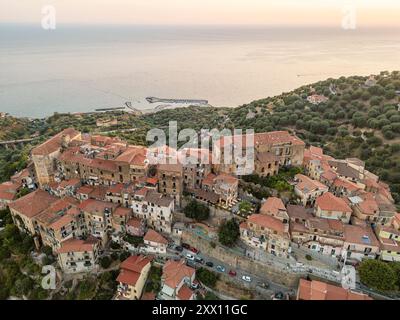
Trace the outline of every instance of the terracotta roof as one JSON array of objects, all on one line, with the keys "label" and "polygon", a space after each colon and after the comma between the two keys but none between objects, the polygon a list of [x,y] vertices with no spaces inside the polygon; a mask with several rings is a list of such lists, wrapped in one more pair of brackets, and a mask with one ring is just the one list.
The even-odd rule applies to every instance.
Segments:
[{"label": "terracotta roof", "polygon": [[156,296],[157,295],[153,292],[146,292],[142,295],[141,300],[155,300]]},{"label": "terracotta roof", "polygon": [[73,215],[67,214],[65,214],[65,215],[61,217],[56,221],[50,225],[50,229],[51,228],[54,230],[58,230],[74,221],[74,219]]},{"label": "terracotta roof", "polygon": [[124,188],[124,185],[120,183],[118,183],[114,185],[108,187],[106,191],[108,193],[117,194],[121,194]]},{"label": "terracotta roof", "polygon": [[118,216],[130,216],[132,212],[132,209],[131,208],[119,207],[118,208],[117,207],[113,213],[113,215]]},{"label": "terracotta roof", "polygon": [[280,160],[278,159],[280,158],[271,152],[258,152],[257,150],[256,155],[256,160],[260,161],[262,163],[268,163],[272,162]]},{"label": "terracotta roof", "polygon": [[86,212],[93,214],[99,214],[97,213],[103,214],[105,210],[106,209],[110,209],[112,210],[119,206],[118,205],[113,203],[92,199],[87,199],[82,202],[78,207],[80,209]]},{"label": "terracotta roof", "polygon": [[152,229],[149,229],[144,237],[144,241],[148,241],[157,243],[162,244],[168,244],[168,240],[163,237],[163,236]]},{"label": "terracotta roof", "polygon": [[208,191],[201,189],[190,189],[192,190],[188,190],[188,192],[193,193],[196,198],[204,200],[214,204],[218,203],[220,197],[219,196],[219,195],[214,192]]},{"label": "terracotta roof", "polygon": [[304,207],[299,205],[294,205],[288,204],[287,208],[287,212],[290,218],[296,219],[294,218],[304,219],[308,219],[312,217],[312,214],[308,213]]},{"label": "terracotta roof", "polygon": [[141,220],[137,218],[134,217],[130,219],[127,222],[127,226],[130,226],[136,228],[140,228],[142,224]]},{"label": "terracotta roof", "polygon": [[296,188],[302,192],[303,193],[307,193],[318,190],[324,190],[328,191],[328,187],[320,182],[316,180],[314,180],[302,174],[297,174],[294,179],[300,181],[296,184]]},{"label": "terracotta roof", "polygon": [[10,200],[14,200],[17,194],[18,190],[21,186],[21,184],[17,183],[9,182],[5,182],[1,184],[0,185],[0,199],[12,201]]},{"label": "terracotta roof", "polygon": [[327,170],[322,173],[321,178],[325,179],[326,180],[331,182],[335,180],[337,178],[337,174],[333,171],[331,170]]},{"label": "terracotta roof", "polygon": [[195,273],[195,269],[187,266],[184,260],[178,261],[168,260],[165,264],[163,268],[163,273],[162,278],[167,286],[171,288],[176,288],[182,281],[185,277],[192,278]]},{"label": "terracotta roof", "polygon": [[235,177],[234,176],[222,173],[222,174],[217,175],[214,179],[215,182],[220,181],[227,184],[236,184],[238,183],[238,179]]},{"label": "terracotta roof", "polygon": [[145,147],[137,146],[129,146],[129,148],[116,158],[115,161],[128,163],[131,165],[138,165],[138,166],[142,165],[142,167],[145,163],[147,150]]},{"label": "terracotta roof", "polygon": [[343,178],[336,178],[334,181],[334,186],[343,188],[348,190],[349,191],[355,191],[360,190],[363,188],[359,186],[358,185]]},{"label": "terracotta roof", "polygon": [[321,196],[316,199],[316,206],[325,211],[331,211],[348,212],[352,212],[352,210],[344,200],[335,196],[331,193],[330,192],[326,192]]},{"label": "terracotta roof", "polygon": [[89,195],[94,189],[94,187],[86,185],[84,185],[77,189],[77,193],[80,194],[84,194]]},{"label": "terracotta roof", "polygon": [[59,185],[60,188],[64,188],[70,186],[76,186],[80,184],[80,179],[71,179],[69,180],[63,180]]},{"label": "terracotta roof", "polygon": [[126,260],[122,262],[120,266],[121,270],[116,280],[117,281],[131,286],[135,286],[137,282],[140,277],[142,271],[150,262],[151,264],[152,259],[141,255],[136,256],[129,256]]},{"label": "terracotta roof", "polygon": [[340,287],[329,284],[315,280],[308,281],[304,279],[300,279],[299,286],[298,299],[301,300],[374,300],[367,295],[361,293],[353,292],[349,290],[346,290]]},{"label": "terracotta roof", "polygon": [[[274,145],[283,144],[302,145],[306,144],[301,140],[295,136],[290,134],[288,131],[273,131],[275,132],[258,133],[254,134],[254,145]],[[231,136],[229,137],[223,137],[219,140],[220,148],[222,148],[225,142],[230,143],[228,144],[233,144],[237,138]],[[242,134],[242,147],[246,147],[246,134]]]},{"label": "terracotta roof", "polygon": [[[69,202],[64,199],[58,199],[58,200],[50,205],[44,210],[39,214],[36,216],[36,220],[40,223],[46,226],[50,226],[54,224],[57,228],[58,226],[57,223],[71,206]],[[71,219],[70,215],[69,218],[65,218],[61,220],[63,221]],[[62,228],[62,225],[58,227]]]},{"label": "terracotta roof", "polygon": [[179,290],[177,293],[177,298],[178,296],[179,300],[190,300],[194,293],[185,283]]},{"label": "terracotta roof", "polygon": [[56,151],[61,147],[62,140],[62,136],[64,135],[69,136],[71,140],[72,139],[79,135],[81,133],[72,128],[68,128],[59,133],[46,141],[42,144],[36,147],[32,150],[32,155],[47,155]]},{"label": "terracotta roof", "polygon": [[99,185],[95,186],[90,194],[89,193],[90,198],[96,199],[99,200],[105,200],[105,198],[107,191],[107,187],[102,185]]},{"label": "terracotta roof", "polygon": [[370,226],[364,225],[366,226],[354,225],[344,225],[345,233],[345,238],[346,242],[351,243],[360,244],[366,246],[372,246],[379,247],[379,243],[373,231]]},{"label": "terracotta roof", "polygon": [[57,250],[58,253],[79,252],[83,252],[87,251],[88,252],[93,250],[95,245],[100,241],[94,237],[90,236],[85,240],[82,240],[74,238],[69,239],[61,243],[61,247]]},{"label": "terracotta roof", "polygon": [[285,227],[283,223],[278,219],[268,215],[260,214],[253,214],[248,217],[247,222],[248,226],[251,223],[255,224],[260,226],[277,232],[278,234],[283,235],[285,234]]},{"label": "terracotta roof", "polygon": [[216,175],[212,173],[209,173],[203,180],[202,184],[205,185],[212,185],[214,182],[214,178],[215,180]]},{"label": "terracotta roof", "polygon": [[286,208],[284,204],[280,198],[274,197],[269,197],[262,205],[260,209],[260,213],[263,214],[272,214],[276,215],[280,212],[278,211],[285,211],[286,213]]},{"label": "terracotta roof", "polygon": [[59,200],[59,199],[42,190],[39,189],[20,198],[9,204],[9,207],[21,214],[29,218],[31,218],[37,215],[47,208],[52,204]]},{"label": "terracotta roof", "polygon": [[172,197],[164,195],[155,191],[151,190],[149,190],[146,194],[144,200],[145,201],[151,203],[152,203],[161,207],[169,207],[173,201],[174,201]]},{"label": "terracotta roof", "polygon": [[146,183],[153,185],[156,185],[158,182],[158,178],[154,177],[152,178],[148,178],[146,179]]},{"label": "terracotta roof", "polygon": [[182,173],[183,169],[183,168],[182,164],[159,164],[157,169],[158,169],[159,172],[163,172],[163,171],[167,172],[171,172]]}]

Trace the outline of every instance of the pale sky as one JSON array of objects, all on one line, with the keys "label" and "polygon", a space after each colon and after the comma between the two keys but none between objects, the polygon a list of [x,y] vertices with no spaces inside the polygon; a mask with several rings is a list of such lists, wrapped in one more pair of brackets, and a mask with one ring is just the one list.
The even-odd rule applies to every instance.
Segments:
[{"label": "pale sky", "polygon": [[57,23],[113,24],[261,24],[284,25],[323,25],[340,26],[343,16],[343,9],[348,5],[355,6],[357,21],[358,26],[400,26],[400,0],[0,0],[0,22],[40,23],[42,17],[41,8],[46,5],[53,5],[56,9]]}]

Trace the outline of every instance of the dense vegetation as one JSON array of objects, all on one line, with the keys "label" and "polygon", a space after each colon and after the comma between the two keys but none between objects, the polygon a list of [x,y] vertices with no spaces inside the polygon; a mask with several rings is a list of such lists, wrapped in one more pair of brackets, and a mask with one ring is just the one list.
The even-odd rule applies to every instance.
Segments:
[{"label": "dense vegetation", "polygon": [[[35,300],[40,299],[46,299],[49,291],[42,289],[41,284],[42,278],[40,265],[34,261],[30,254],[33,249],[33,241],[31,237],[26,234],[20,233],[17,228],[12,222],[11,216],[9,210],[0,211],[0,218],[5,226],[3,231],[0,232],[0,301],[10,297],[27,298]],[[48,262],[43,260],[44,264]]]},{"label": "dense vegetation", "polygon": [[206,286],[210,288],[214,288],[218,279],[219,275],[213,272],[208,270],[208,269],[200,267],[196,272],[196,276],[198,280]]},{"label": "dense vegetation", "polygon": [[358,269],[360,275],[360,279],[362,283],[373,289],[381,291],[394,291],[399,289],[400,281],[400,263],[396,262],[392,263],[386,263],[381,261],[365,259],[363,260]]},{"label": "dense vegetation", "polygon": [[186,206],[184,209],[185,216],[189,218],[193,219],[197,221],[203,221],[208,219],[210,212],[210,211],[209,207],[204,204],[199,202],[194,199],[192,199]]},{"label": "dense vegetation", "polygon": [[219,228],[218,234],[219,242],[222,244],[230,247],[234,245],[239,237],[240,236],[240,232],[238,223],[233,219],[231,219],[221,224]]}]

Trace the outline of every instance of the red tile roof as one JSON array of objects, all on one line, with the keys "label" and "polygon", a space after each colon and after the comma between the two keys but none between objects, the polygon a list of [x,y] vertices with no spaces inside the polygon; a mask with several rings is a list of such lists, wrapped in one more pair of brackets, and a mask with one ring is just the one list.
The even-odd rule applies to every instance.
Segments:
[{"label": "red tile roof", "polygon": [[316,206],[325,211],[331,211],[348,212],[352,212],[352,210],[348,205],[345,200],[342,199],[335,196],[331,193],[330,192],[326,192],[321,196],[316,199]]},{"label": "red tile roof", "polygon": [[127,216],[131,215],[132,211],[132,209],[131,208],[120,207],[116,208],[112,215],[119,216]]},{"label": "red tile roof", "polygon": [[121,263],[120,267],[121,269],[120,273],[116,280],[116,281],[132,286],[136,285],[137,281],[140,277],[142,271],[150,262],[151,264],[152,259],[141,255],[131,256]]},{"label": "red tile roof", "polygon": [[168,244],[168,240],[163,237],[163,236],[152,229],[149,229],[144,237],[144,241],[148,241],[163,244]]},{"label": "red tile roof", "polygon": [[320,182],[316,180],[314,180],[302,174],[297,174],[295,177],[296,180],[299,181],[295,187],[303,193],[307,193],[318,190],[324,190],[328,191],[328,187]]},{"label": "red tile roof", "polygon": [[[254,134],[254,145],[270,145],[283,144],[285,143],[295,145],[305,145],[305,143],[301,140],[295,136],[291,135],[288,131],[273,131],[275,132],[258,133]],[[224,145],[224,141],[231,144],[234,143],[236,138],[228,137],[221,137],[220,141],[219,141],[221,149]],[[245,147],[246,143],[246,134],[242,134],[242,147]]]},{"label": "red tile roof", "polygon": [[194,293],[186,284],[182,285],[182,286],[177,293],[177,298],[178,296],[179,300],[190,300],[194,294]]},{"label": "red tile roof", "polygon": [[374,300],[367,295],[361,293],[353,292],[349,290],[346,290],[340,287],[329,284],[315,280],[309,281],[304,279],[300,279],[298,295],[298,300]]},{"label": "red tile roof", "polygon": [[31,218],[37,215],[59,200],[59,199],[40,189],[28,194],[23,197],[12,202],[9,205],[10,208],[27,217]]},{"label": "red tile roof", "polygon": [[283,235],[285,234],[285,228],[284,224],[280,220],[269,215],[259,214],[253,214],[248,217],[247,222],[248,226],[251,223],[255,224],[268,229],[271,230],[276,231],[278,234]]},{"label": "red tile roof", "polygon": [[36,147],[32,150],[32,155],[47,155],[56,151],[61,147],[62,140],[62,136],[65,135],[70,137],[70,139],[76,138],[80,133],[80,132],[72,128],[67,128],[61,132],[51,138],[42,144]]},{"label": "red tile roof", "polygon": [[363,226],[359,225],[344,225],[344,229],[345,239],[346,242],[351,243],[357,244],[365,246],[372,246],[379,247],[379,242],[376,237],[371,227],[366,225]]},{"label": "red tile roof", "polygon": [[134,228],[140,228],[142,224],[140,219],[134,217],[130,219],[129,219],[127,223],[127,226],[130,226]]},{"label": "red tile roof", "polygon": [[119,206],[118,205],[113,203],[92,199],[87,199],[82,202],[78,207],[80,209],[86,212],[91,213],[99,213],[103,214],[105,209],[107,208],[112,210]]},{"label": "red tile roof", "polygon": [[69,239],[61,243],[61,247],[57,250],[58,253],[79,252],[83,252],[87,251],[88,252],[93,251],[96,244],[100,241],[94,237],[90,236],[86,240],[82,240],[74,238]]},{"label": "red tile roof", "polygon": [[182,281],[185,277],[192,278],[195,273],[195,269],[190,267],[186,265],[184,260],[178,261],[168,260],[165,264],[163,268],[163,273],[162,278],[167,286],[171,288],[176,288]]},{"label": "red tile roof", "polygon": [[286,211],[285,205],[284,204],[280,198],[274,197],[269,197],[262,205],[260,209],[260,213],[263,214],[272,214],[276,215],[280,212],[278,211]]}]

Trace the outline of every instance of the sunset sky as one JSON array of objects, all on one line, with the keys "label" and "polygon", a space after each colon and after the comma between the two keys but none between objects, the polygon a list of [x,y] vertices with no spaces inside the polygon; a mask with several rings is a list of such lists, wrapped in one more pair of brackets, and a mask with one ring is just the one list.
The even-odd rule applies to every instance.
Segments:
[{"label": "sunset sky", "polygon": [[333,26],[340,25],[343,17],[342,9],[347,5],[354,5],[357,13],[357,24],[361,26],[400,26],[400,0],[395,0],[0,0],[0,22],[40,23],[41,15],[41,10],[44,5],[53,5],[56,9],[58,23],[113,24],[245,24],[290,25],[326,25]]}]

